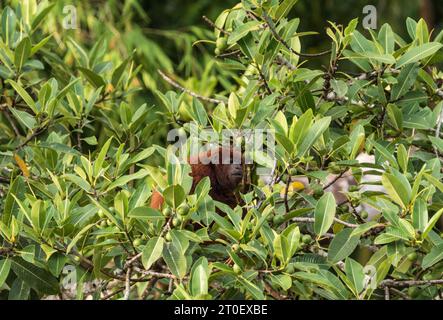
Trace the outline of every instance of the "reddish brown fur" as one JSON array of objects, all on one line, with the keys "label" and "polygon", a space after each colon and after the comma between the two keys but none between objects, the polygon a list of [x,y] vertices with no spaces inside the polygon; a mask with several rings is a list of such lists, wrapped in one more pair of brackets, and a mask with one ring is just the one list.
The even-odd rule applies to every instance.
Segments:
[{"label": "reddish brown fur", "polygon": [[152,195],[151,200],[150,207],[157,210],[161,210],[164,200],[163,196],[156,190],[154,190]]},{"label": "reddish brown fur", "polygon": [[[196,156],[190,158],[191,168],[191,175],[193,178],[193,183],[191,192],[193,192],[198,183],[205,177],[209,177],[211,184],[210,196],[215,200],[226,204],[233,208],[238,204],[235,194],[235,190],[241,183],[243,175],[243,158],[240,151],[220,147],[218,148],[203,152]],[[151,200],[151,208],[160,210],[163,204],[164,200],[162,196],[158,191],[154,191]],[[229,162],[233,162],[233,159],[241,159],[241,164],[222,164],[222,157],[227,154],[229,155]],[[208,163],[205,159],[210,159],[217,156],[218,151],[218,159],[214,159]]]}]

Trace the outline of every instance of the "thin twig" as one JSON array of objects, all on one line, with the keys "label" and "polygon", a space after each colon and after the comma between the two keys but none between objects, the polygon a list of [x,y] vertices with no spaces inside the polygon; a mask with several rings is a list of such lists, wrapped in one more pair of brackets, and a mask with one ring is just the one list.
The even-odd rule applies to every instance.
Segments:
[{"label": "thin twig", "polygon": [[121,287],[123,288],[120,288],[113,292],[108,294],[101,298],[101,300],[107,300],[116,295],[124,291],[125,289],[125,287]]},{"label": "thin twig", "polygon": [[134,264],[134,262],[135,262],[142,256],[142,252],[139,253],[130,259],[125,265],[125,267],[128,267]]},{"label": "thin twig", "polygon": [[[296,218],[292,218],[291,221],[302,223],[313,223],[315,222],[315,218],[305,217],[294,217]],[[357,224],[348,223],[348,222],[341,220],[337,218],[334,218],[334,221],[337,223],[341,224],[350,228],[356,228],[360,226]]]},{"label": "thin twig", "polygon": [[261,79],[263,82],[263,84],[265,88],[269,95],[273,94],[272,93],[272,90],[271,90],[264,74],[261,68],[257,65],[257,69],[259,73],[259,75]]},{"label": "thin twig", "polygon": [[17,137],[20,137],[21,135],[16,125],[10,114],[8,107],[5,108],[1,110],[4,111],[4,114],[13,129],[14,132]]},{"label": "thin twig", "polygon": [[443,279],[433,280],[403,280],[385,279],[387,280],[383,280],[380,284],[380,287],[395,287],[399,288],[406,287],[418,286],[427,285],[443,285]]},{"label": "thin twig", "polygon": [[141,295],[140,299],[142,300],[146,300],[146,299],[150,294],[155,285],[159,278],[155,277],[153,277],[146,286]]},{"label": "thin twig", "polygon": [[288,299],[288,296],[280,294],[279,292],[275,290],[266,282],[264,282],[264,287],[267,293],[273,297],[274,299],[279,300],[284,300]]},{"label": "thin twig", "polygon": [[28,143],[42,134],[43,134],[49,125],[49,124],[39,128],[24,140],[20,145],[16,147],[16,150],[19,150],[26,146]]},{"label": "thin twig", "polygon": [[3,177],[0,176],[0,183],[4,184],[8,184],[10,183],[10,179]]},{"label": "thin twig", "polygon": [[288,179],[285,188],[284,198],[285,210],[287,214],[290,210],[288,202],[288,197],[289,187],[291,183],[292,179],[291,175],[288,172]]},{"label": "thin twig", "polygon": [[385,293],[385,300],[390,300],[390,291],[388,286],[387,285],[384,289]]},{"label": "thin twig", "polygon": [[226,35],[227,35],[231,34],[227,31],[219,27],[211,20],[207,17],[203,15],[202,17],[205,22],[212,27],[217,30]]},{"label": "thin twig", "polygon": [[407,300],[411,300],[411,299],[408,295],[401,291],[395,288],[390,288],[390,292],[391,291],[400,296],[404,299]]},{"label": "thin twig", "polygon": [[143,270],[138,268],[134,268],[135,271],[147,276],[151,276],[159,278],[177,279],[177,277],[175,275],[167,273],[163,273],[149,270]]},{"label": "thin twig", "polygon": [[293,65],[290,61],[286,60],[282,55],[277,55],[276,60],[277,64],[283,65],[285,66],[292,71],[298,70],[297,69],[297,67]]},{"label": "thin twig", "polygon": [[306,53],[302,53],[295,50],[280,36],[275,28],[274,24],[272,20],[267,14],[265,11],[263,15],[266,24],[269,28],[271,32],[278,42],[279,42],[285,47],[292,53],[298,56],[307,58],[312,57],[320,57],[328,54],[331,53],[331,49],[323,52],[311,54]]},{"label": "thin twig", "polygon": [[225,102],[223,101],[218,99],[206,97],[192,91],[186,88],[185,88],[173,80],[160,70],[157,70],[163,79],[174,87],[198,99],[208,102],[219,104]]},{"label": "thin twig", "polygon": [[344,174],[345,174],[347,170],[346,170],[344,171],[343,171],[338,175],[329,183],[325,186],[324,185],[323,190],[325,190],[332,186],[334,184],[341,178],[342,178]]},{"label": "thin twig", "polygon": [[130,266],[127,270],[125,283],[125,287],[124,300],[129,300],[131,284],[131,268]]},{"label": "thin twig", "polygon": [[172,293],[173,285],[174,281],[173,283],[173,279],[170,279],[169,282],[168,289],[168,293]]}]

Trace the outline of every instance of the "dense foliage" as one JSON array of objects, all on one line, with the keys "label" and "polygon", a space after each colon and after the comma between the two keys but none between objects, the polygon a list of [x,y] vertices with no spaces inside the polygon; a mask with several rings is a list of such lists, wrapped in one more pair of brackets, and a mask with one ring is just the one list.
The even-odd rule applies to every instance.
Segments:
[{"label": "dense foliage", "polygon": [[[443,242],[439,222],[443,213],[442,152],[443,73],[439,70],[443,33],[432,34],[424,21],[406,20],[407,37],[399,37],[387,23],[376,31],[357,30],[357,18],[345,26],[328,23],[329,51],[304,55],[302,39],[316,34],[299,29],[300,19],[287,17],[298,0],[243,1],[210,23],[214,33],[202,32],[208,39],[197,43],[214,52],[214,58],[202,57],[200,81],[185,82],[174,78],[172,64],[146,63],[150,51],[143,48],[150,40],[121,25],[110,37],[134,42],[107,41],[109,35],[86,40],[74,32],[50,34],[48,25],[56,21],[55,6],[30,0],[2,9],[0,49],[1,104],[0,161],[0,297],[7,299],[51,298],[80,299],[424,299],[441,298],[443,267]],[[245,180],[249,183],[242,188],[243,206],[232,209],[209,198],[209,180],[203,180],[192,194],[189,165],[172,162],[175,157],[163,138],[171,127],[189,134],[191,121],[200,129],[274,130],[276,139],[275,159],[258,152]],[[346,200],[339,204],[329,191],[328,175],[340,176],[350,171],[358,183],[344,193]],[[161,212],[148,207],[154,188],[164,195],[166,202]],[[359,163],[356,158],[362,151],[375,156],[375,164]],[[330,63],[322,70],[310,66],[313,60],[327,56]],[[145,103],[139,91],[148,89],[155,93],[156,102]],[[379,179],[368,183],[361,174],[364,168]],[[309,189],[292,180],[301,176],[309,178]],[[157,81],[171,84],[174,91],[158,90]],[[263,166],[271,170],[267,178],[256,174]],[[380,186],[382,191],[365,191],[368,184]],[[374,208],[378,213],[369,217],[363,206]]]}]

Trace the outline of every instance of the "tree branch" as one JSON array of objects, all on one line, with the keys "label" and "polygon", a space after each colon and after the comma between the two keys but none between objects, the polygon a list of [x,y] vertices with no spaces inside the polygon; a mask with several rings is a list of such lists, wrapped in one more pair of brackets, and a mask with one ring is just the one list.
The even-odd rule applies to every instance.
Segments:
[{"label": "tree branch", "polygon": [[311,57],[320,57],[328,54],[331,53],[331,49],[323,52],[311,54],[306,53],[302,53],[295,50],[280,36],[275,28],[274,24],[272,20],[267,14],[265,11],[263,14],[264,21],[269,28],[275,39],[285,47],[292,53],[300,57],[308,58]]},{"label": "tree branch", "polygon": [[433,280],[403,280],[385,279],[387,280],[383,280],[380,284],[380,287],[384,288],[389,287],[395,287],[400,288],[416,286],[427,285],[443,285],[443,279]]},{"label": "tree branch", "polygon": [[213,98],[206,97],[192,91],[186,88],[185,88],[173,80],[160,70],[157,70],[161,77],[167,82],[174,87],[198,99],[208,102],[219,104],[225,102],[225,101]]}]

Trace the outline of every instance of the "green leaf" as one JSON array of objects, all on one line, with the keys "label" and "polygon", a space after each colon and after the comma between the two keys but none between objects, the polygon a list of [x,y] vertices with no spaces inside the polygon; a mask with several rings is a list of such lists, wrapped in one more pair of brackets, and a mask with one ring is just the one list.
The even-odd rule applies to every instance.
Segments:
[{"label": "green leaf", "polygon": [[265,297],[264,296],[262,290],[253,283],[242,276],[238,276],[237,279],[241,285],[245,288],[247,292],[251,294],[256,300],[264,300]]},{"label": "green leaf", "polygon": [[193,118],[197,123],[203,127],[206,127],[207,125],[207,114],[205,109],[203,105],[198,99],[194,98],[193,101],[192,106],[192,110]]},{"label": "green leaf", "polygon": [[422,237],[424,239],[426,239],[428,235],[442,215],[443,213],[443,208],[436,213],[432,216],[423,232]]},{"label": "green leaf", "polygon": [[304,140],[303,140],[299,149],[298,150],[297,155],[298,157],[302,157],[312,146],[328,128],[331,122],[331,117],[325,117],[315,122],[312,126],[308,131],[306,135]]},{"label": "green leaf", "polygon": [[129,163],[132,164],[140,162],[146,159],[152,155],[155,151],[155,149],[154,147],[150,147],[145,149],[136,155],[132,158],[131,159]]},{"label": "green leaf", "polygon": [[22,67],[26,62],[30,55],[31,51],[31,42],[29,38],[30,37],[25,37],[18,45],[15,51],[15,56],[14,63],[18,71],[20,71]]},{"label": "green leaf", "polygon": [[90,223],[92,224],[87,225],[79,232],[76,235],[72,240],[68,246],[67,245],[66,252],[67,254],[70,253],[70,252],[83,235],[87,233],[90,229],[96,225],[95,223]]},{"label": "green leaf", "polygon": [[190,288],[191,294],[195,297],[200,295],[204,295],[208,294],[208,290],[209,270],[208,261],[206,257],[200,257],[195,263],[190,273],[191,274],[190,283]]},{"label": "green leaf", "polygon": [[375,44],[364,37],[359,31],[355,30],[353,33],[352,41],[351,42],[351,46],[352,50],[359,53],[370,52],[377,52],[377,50]]},{"label": "green leaf", "polygon": [[390,65],[395,64],[396,61],[394,57],[390,54],[383,54],[371,52],[363,52],[359,54],[363,55],[362,56],[367,58],[371,60],[374,60],[381,63],[388,64]]},{"label": "green leaf", "polygon": [[443,152],[443,139],[432,136],[428,136],[429,139],[436,148],[441,152]]},{"label": "green leaf", "polygon": [[369,222],[359,225],[358,227],[353,229],[352,234],[351,232],[350,237],[355,237],[353,236],[359,237],[373,228],[380,226],[382,226],[376,221],[369,221]]},{"label": "green leaf", "polygon": [[107,218],[112,221],[112,223],[118,226],[120,225],[119,222],[120,221],[116,219],[112,213],[108,211],[107,207],[105,207],[98,202],[97,200],[90,196],[88,196],[90,200],[97,208],[101,209]]},{"label": "green leaf", "polygon": [[410,240],[407,235],[406,235],[401,231],[397,229],[393,228],[389,228],[386,232],[376,237],[375,241],[374,239],[374,244],[379,245],[390,243],[395,241],[402,240],[406,241]]},{"label": "green leaf", "polygon": [[433,247],[429,253],[423,258],[422,266],[423,270],[431,267],[443,259],[443,244],[439,244],[439,245]]},{"label": "green leaf", "polygon": [[360,240],[360,236],[352,236],[353,229],[349,228],[345,228],[337,234],[336,234],[329,247],[328,258],[332,263],[336,263],[346,258],[353,253],[358,245]]},{"label": "green leaf", "polygon": [[274,118],[273,125],[277,132],[278,133],[286,137],[288,134],[288,126],[287,122],[286,117],[283,112],[279,111]]},{"label": "green leaf", "polygon": [[158,220],[165,219],[161,212],[152,208],[144,206],[140,207],[138,207],[133,209],[129,212],[128,217],[131,218],[143,220],[154,220],[154,221]]},{"label": "green leaf", "polygon": [[314,219],[315,217],[314,226],[314,230],[317,235],[320,236],[327,232],[333,223],[336,211],[336,202],[334,197],[331,192],[327,192],[320,198],[316,205],[314,213]]},{"label": "green leaf", "polygon": [[2,259],[4,260],[0,260],[0,288],[2,287],[6,280],[9,274],[10,269],[11,267],[11,263],[12,263],[10,259]]},{"label": "green leaf", "polygon": [[285,236],[280,235],[276,235],[273,242],[274,254],[282,263],[283,264],[285,264],[290,257],[289,256],[289,245],[287,240]]},{"label": "green leaf", "polygon": [[384,159],[388,161],[391,166],[396,169],[398,169],[398,165],[396,160],[395,158],[386,148],[379,144],[375,142],[372,142],[372,143],[375,148],[381,155]]},{"label": "green leaf", "polygon": [[394,104],[388,104],[387,107],[387,112],[388,116],[392,123],[396,130],[402,130],[403,126],[403,116],[401,110]]},{"label": "green leaf", "polygon": [[296,251],[299,247],[300,243],[300,232],[299,227],[295,224],[290,224],[282,233],[282,234],[287,240],[288,249],[287,247],[288,255],[288,259],[292,258]]},{"label": "green leaf", "polygon": [[78,69],[92,85],[96,88],[104,87],[106,86],[106,82],[105,81],[101,76],[90,70],[82,67],[78,67]]},{"label": "green leaf", "polygon": [[15,257],[11,259],[12,262],[11,267],[15,274],[24,282],[30,287],[39,292],[46,294],[57,294],[59,291],[59,283],[55,277],[45,270],[41,269],[34,265],[23,260],[23,259]]},{"label": "green leaf", "polygon": [[298,1],[299,0],[285,0],[283,1],[282,1],[280,5],[279,5],[274,17],[276,21],[278,21],[282,18],[286,17],[289,13],[293,7]]},{"label": "green leaf", "polygon": [[183,187],[179,185],[174,185],[166,188],[163,193],[163,196],[165,200],[168,205],[174,208],[176,208],[184,201],[186,196]]},{"label": "green leaf", "polygon": [[417,39],[419,44],[427,43],[429,40],[429,32],[428,28],[427,23],[422,17],[417,24],[416,29],[416,39]]},{"label": "green leaf", "polygon": [[103,166],[104,161],[107,153],[108,151],[113,138],[114,137],[110,137],[102,147],[100,150],[99,154],[97,157],[97,158],[94,163],[94,174],[95,178],[99,173]]},{"label": "green leaf", "polygon": [[131,59],[131,57],[129,57],[123,61],[114,71],[112,75],[111,82],[111,83],[115,89],[116,89],[120,82],[124,72],[128,64]]},{"label": "green leaf", "polygon": [[10,46],[13,42],[15,39],[14,40],[14,35],[16,31],[17,19],[15,12],[8,6],[7,6],[3,9],[2,16],[2,35],[5,42],[6,46]]},{"label": "green leaf", "polygon": [[14,198],[15,196],[20,200],[24,199],[25,188],[23,178],[22,176],[17,176],[10,185],[8,191],[7,195],[4,201],[4,207],[3,212],[1,216],[1,220],[7,225],[9,225],[11,220],[11,216],[17,216],[18,210],[18,204]]},{"label": "green leaf", "polygon": [[143,265],[146,270],[149,270],[153,263],[157,261],[162,255],[164,243],[164,239],[161,237],[152,237],[147,243],[143,250],[141,260]]},{"label": "green leaf", "polygon": [[359,293],[363,291],[364,287],[364,282],[365,274],[362,266],[356,261],[350,258],[347,258],[345,264],[345,270],[347,278],[351,281],[355,289],[355,294],[357,297]]},{"label": "green leaf", "polygon": [[433,176],[425,173],[424,175],[426,179],[430,182],[442,192],[443,192],[443,183]]},{"label": "green leaf", "polygon": [[406,21],[406,24],[408,33],[412,40],[415,40],[416,36],[417,22],[413,19],[409,17],[408,17]]},{"label": "green leaf", "polygon": [[380,29],[378,36],[378,40],[383,47],[385,51],[385,53],[391,54],[394,52],[395,48],[395,36],[390,25],[386,22]]},{"label": "green leaf", "polygon": [[202,200],[208,195],[211,188],[211,182],[209,177],[203,177],[205,178],[201,179],[195,188],[195,193],[197,196],[197,202],[201,201]]},{"label": "green leaf", "polygon": [[142,167],[148,171],[150,176],[155,182],[155,183],[159,188],[160,189],[164,189],[168,186],[167,185],[165,178],[163,174],[159,168],[157,167],[150,166],[141,164],[140,167]]},{"label": "green leaf", "polygon": [[9,290],[8,300],[12,300],[23,301],[28,299],[30,293],[31,287],[19,278],[16,278],[12,284],[10,291]]},{"label": "green leaf", "polygon": [[353,130],[351,133],[350,138],[349,144],[350,148],[349,147],[350,151],[349,159],[355,159],[355,158],[358,154],[361,149],[361,147],[365,140],[365,131],[363,126],[361,125],[357,125]]},{"label": "green leaf", "polygon": [[313,113],[312,109],[308,109],[297,121],[293,120],[291,127],[289,130],[289,137],[295,146],[299,146],[301,141],[303,141],[308,131],[311,126],[313,118]]},{"label": "green leaf", "polygon": [[293,275],[297,278],[303,281],[306,281],[314,283],[322,287],[326,287],[326,288],[330,289],[334,288],[334,285],[326,278],[322,275],[317,273],[299,272],[297,272]]},{"label": "green leaf", "polygon": [[163,248],[163,258],[167,265],[170,270],[171,270],[172,274],[181,279],[185,276],[187,267],[186,258],[182,252],[176,247],[174,243],[171,242],[166,244]]},{"label": "green leaf", "polygon": [[9,108],[9,109],[17,120],[30,130],[32,130],[36,127],[37,121],[36,123],[35,117],[24,111],[19,110],[14,108]]},{"label": "green leaf", "polygon": [[423,232],[428,222],[428,213],[427,204],[422,198],[418,198],[414,203],[412,215],[412,221],[414,228]]},{"label": "green leaf", "polygon": [[32,47],[31,50],[30,57],[31,57],[35,54],[42,48],[43,48],[46,44],[52,37],[52,35],[50,35],[45,38],[44,38]]},{"label": "green leaf", "polygon": [[345,81],[333,79],[332,81],[331,79],[331,86],[334,91],[337,95],[337,97],[341,98],[345,97],[348,91],[348,86]]},{"label": "green leaf", "polygon": [[398,82],[392,87],[391,97],[391,101],[395,101],[399,99],[409,92],[411,88],[414,84],[417,78],[419,70],[418,64],[410,64],[402,69],[397,79]]},{"label": "green leaf", "polygon": [[7,81],[21,97],[25,102],[34,112],[36,115],[38,112],[35,102],[34,101],[32,98],[26,91],[23,87],[16,82],[12,80],[7,80]]},{"label": "green leaf", "polygon": [[292,280],[290,276],[285,274],[278,275],[274,275],[270,274],[269,276],[272,282],[276,284],[281,287],[285,291],[290,289],[292,286]]},{"label": "green leaf", "polygon": [[83,140],[89,145],[93,146],[98,145],[98,142],[96,137],[95,136],[91,136],[89,137],[81,139]]},{"label": "green leaf", "polygon": [[139,170],[139,171],[133,174],[120,177],[116,180],[110,184],[106,190],[107,192],[119,187],[126,185],[131,181],[141,179],[147,176],[148,172],[145,170]]},{"label": "green leaf", "polygon": [[122,191],[119,191],[114,197],[114,205],[115,211],[118,215],[122,221],[124,223],[125,223],[127,214],[128,212],[128,197],[126,193]]},{"label": "green leaf", "polygon": [[412,193],[410,185],[406,178],[402,179],[392,174],[384,173],[382,176],[382,184],[385,189],[392,200],[398,204],[404,209],[406,209],[411,199],[411,193]]},{"label": "green leaf", "polygon": [[244,37],[250,32],[258,29],[261,23],[260,21],[254,21],[250,21],[249,22],[240,24],[240,26],[234,29],[234,31],[229,35],[228,40],[228,45],[231,45],[235,43]]},{"label": "green leaf", "polygon": [[399,68],[403,66],[408,64],[417,62],[422,60],[434,54],[440,50],[443,46],[443,44],[435,42],[427,43],[414,47],[409,50],[397,61],[396,68]]},{"label": "green leaf", "polygon": [[52,275],[56,276],[54,277],[59,277],[59,276],[68,260],[68,257],[63,254],[57,252],[51,256],[48,262],[48,268]]},{"label": "green leaf", "polygon": [[399,144],[397,148],[397,160],[400,167],[404,174],[405,172],[406,174],[408,167],[409,157],[408,152],[403,144]]},{"label": "green leaf", "polygon": [[62,176],[62,177],[72,182],[87,192],[90,192],[91,190],[91,186],[86,180],[79,176],[72,174],[66,174]]},{"label": "green leaf", "polygon": [[36,29],[40,24],[47,16],[52,9],[55,5],[55,3],[49,5],[43,9],[34,17],[32,21],[31,28],[34,32]]}]

